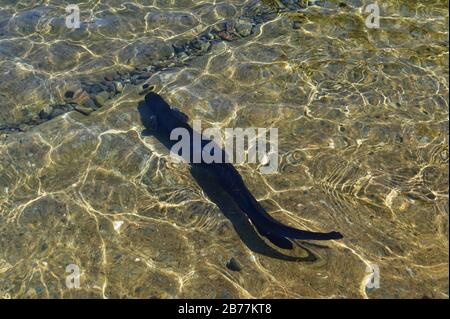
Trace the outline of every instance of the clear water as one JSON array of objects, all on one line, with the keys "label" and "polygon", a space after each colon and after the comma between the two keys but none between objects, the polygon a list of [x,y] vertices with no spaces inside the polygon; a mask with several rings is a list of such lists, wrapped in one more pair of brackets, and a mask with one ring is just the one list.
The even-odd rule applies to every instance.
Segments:
[{"label": "clear water", "polygon": [[[365,26],[364,0],[317,1],[306,6],[280,1],[233,0],[215,1],[72,1],[81,7],[82,29],[68,30],[64,25],[66,1],[0,1],[0,296],[7,298],[72,298],[76,297],[195,298],[267,297],[275,298],[448,298],[448,1],[381,1],[380,29],[370,29]],[[142,127],[137,110],[142,84],[126,80],[124,91],[109,98],[102,107],[87,115],[72,110],[48,121],[42,120],[41,111],[67,102],[66,91],[79,91],[118,71],[131,77],[131,69],[155,66],[146,81],[172,105],[205,124],[223,127],[278,127],[280,162],[278,174],[261,175],[256,164],[237,165],[249,189],[268,211],[280,221],[299,228],[320,231],[338,230],[346,236],[341,242],[301,243],[291,252],[269,247],[252,237],[239,210],[231,205],[224,211],[204,193],[185,165],[172,162],[168,151],[154,137],[141,135]],[[187,42],[223,20],[253,19],[263,16],[255,25],[253,34],[212,43],[208,48],[186,58],[173,51],[172,44]],[[81,271],[79,290],[66,287],[66,266],[75,263]],[[367,266],[379,267],[380,288],[365,286],[370,278]],[[234,257],[243,269],[235,272],[225,266]],[[293,262],[275,253],[297,257]]]}]

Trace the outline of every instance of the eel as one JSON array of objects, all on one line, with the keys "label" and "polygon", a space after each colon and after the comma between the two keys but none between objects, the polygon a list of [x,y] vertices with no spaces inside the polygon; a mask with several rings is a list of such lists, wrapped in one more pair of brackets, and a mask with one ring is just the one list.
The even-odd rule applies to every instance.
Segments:
[{"label": "eel", "polygon": [[[283,224],[270,216],[254,197],[246,186],[240,174],[231,163],[226,163],[225,158],[225,151],[219,147],[222,159],[221,163],[212,162],[208,164],[201,159],[197,164],[192,161],[194,144],[193,142],[194,134],[200,134],[194,131],[188,123],[188,117],[176,108],[172,108],[161,96],[154,92],[149,92],[145,97],[145,102],[141,103],[138,108],[142,123],[148,132],[157,132],[169,142],[169,147],[174,145],[179,141],[175,140],[170,140],[171,133],[174,129],[183,128],[189,132],[190,139],[190,159],[188,159],[189,165],[193,166],[197,166],[207,170],[209,174],[213,174],[217,179],[224,190],[234,201],[237,205],[246,215],[261,236],[265,237],[272,243],[278,247],[284,249],[292,249],[293,245],[291,240],[334,240],[342,239],[343,235],[335,230],[327,233],[307,231],[294,228]],[[203,138],[201,140],[201,149],[213,141]]]}]

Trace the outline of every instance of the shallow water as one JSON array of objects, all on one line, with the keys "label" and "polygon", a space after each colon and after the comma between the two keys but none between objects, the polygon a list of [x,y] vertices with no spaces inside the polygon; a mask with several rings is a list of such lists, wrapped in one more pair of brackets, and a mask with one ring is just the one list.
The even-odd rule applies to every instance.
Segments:
[{"label": "shallow water", "polygon": [[[65,27],[65,1],[0,1],[0,296],[16,298],[130,297],[149,298],[227,298],[236,297],[309,298],[448,298],[448,1],[382,1],[380,29],[366,28],[362,0],[318,1],[302,7],[294,1],[220,1],[75,1],[81,7],[82,28],[72,31]],[[293,227],[318,231],[338,230],[345,235],[343,241],[301,243],[292,251],[282,251],[258,239],[237,208],[229,203],[222,208],[208,196],[184,164],[174,163],[167,149],[151,136],[144,136],[137,108],[143,85],[147,83],[192,119],[201,119],[205,125],[227,127],[278,127],[280,166],[277,174],[261,175],[256,164],[236,165],[251,192],[274,217]],[[81,272],[79,290],[66,287],[66,266],[76,264]],[[108,91],[112,83],[123,83],[124,91],[112,90],[100,106],[86,103],[100,94],[99,86]],[[369,265],[379,269],[380,288],[367,287]],[[223,30],[222,22],[251,26],[251,33]],[[242,270],[233,272],[225,266],[232,257],[240,263]],[[200,35],[213,30],[214,39],[192,43]],[[67,92],[77,92],[73,99]]]}]

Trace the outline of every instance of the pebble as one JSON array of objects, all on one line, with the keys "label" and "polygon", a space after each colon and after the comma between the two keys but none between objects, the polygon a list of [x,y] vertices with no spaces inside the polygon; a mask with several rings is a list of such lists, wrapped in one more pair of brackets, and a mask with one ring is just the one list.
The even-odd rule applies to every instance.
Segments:
[{"label": "pebble", "polygon": [[232,35],[226,32],[222,31],[223,32],[219,32],[218,35],[222,40],[229,41],[231,41],[235,38]]},{"label": "pebble", "polygon": [[203,52],[208,50],[210,46],[210,43],[206,41],[198,39],[196,39],[191,42],[191,46],[197,50],[198,50]]},{"label": "pebble", "polygon": [[76,104],[83,104],[83,102],[89,99],[90,99],[89,94],[85,91],[81,89],[78,89],[72,96],[72,98],[67,98],[72,102]]},{"label": "pebble", "polygon": [[233,257],[227,262],[226,267],[229,269],[233,271],[237,271],[237,272],[242,270],[242,268],[238,261]]},{"label": "pebble", "polygon": [[53,107],[51,106],[45,106],[38,114],[41,119],[50,119],[51,115],[53,111]]},{"label": "pebble", "polygon": [[301,27],[301,22],[297,21],[296,20],[293,24],[293,29],[300,29]]},{"label": "pebble", "polygon": [[114,84],[116,92],[121,93],[123,92],[124,87],[122,83],[120,82],[115,82]]},{"label": "pebble", "polygon": [[95,103],[92,99],[88,98],[90,99],[85,100],[82,105],[85,107],[89,108],[93,110],[97,109],[97,107]]},{"label": "pebble", "polygon": [[239,35],[240,35],[243,37],[249,36],[252,32],[252,27],[253,27],[251,22],[243,20],[238,20],[238,21],[235,26],[235,28]]},{"label": "pebble", "polygon": [[96,94],[105,90],[105,87],[100,84],[92,84],[94,85],[90,85],[87,89],[88,92],[92,94]]},{"label": "pebble", "polygon": [[101,92],[95,96],[95,102],[98,107],[100,107],[104,106],[104,105],[110,96],[108,92],[104,91],[102,92]]},{"label": "pebble", "polygon": [[68,90],[70,91],[66,91],[64,95],[65,98],[68,99],[72,99],[74,96],[75,92]]},{"label": "pebble", "polygon": [[85,107],[77,105],[75,106],[75,110],[76,110],[81,113],[85,115],[88,115],[94,111],[92,108]]},{"label": "pebble", "polygon": [[49,118],[50,119],[54,118],[63,114],[67,112],[66,111],[60,108],[54,108]]},{"label": "pebble", "polygon": [[114,79],[114,74],[108,74],[103,78],[107,81],[113,81]]}]

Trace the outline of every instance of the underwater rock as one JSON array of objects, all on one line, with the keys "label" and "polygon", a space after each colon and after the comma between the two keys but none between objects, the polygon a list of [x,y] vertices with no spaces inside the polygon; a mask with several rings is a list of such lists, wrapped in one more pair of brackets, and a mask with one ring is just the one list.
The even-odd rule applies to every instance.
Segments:
[{"label": "underwater rock", "polygon": [[38,114],[41,119],[46,120],[50,119],[53,111],[53,107],[51,106],[45,106]]},{"label": "underwater rock", "polygon": [[105,75],[104,79],[107,81],[113,81],[115,76],[114,74],[110,73],[106,75]]},{"label": "underwater rock", "polygon": [[195,39],[191,42],[191,46],[198,51],[202,52],[206,52],[210,47],[211,44],[206,40],[202,39]]},{"label": "underwater rock", "polygon": [[85,115],[87,115],[91,114],[94,110],[94,109],[88,107],[84,107],[79,105],[77,105],[75,106],[75,110],[76,110],[81,113]]},{"label": "underwater rock", "polygon": [[124,88],[123,84],[120,82],[115,82],[114,84],[116,92],[118,93],[122,93]]},{"label": "underwater rock", "polygon": [[226,267],[231,270],[234,271],[238,272],[242,270],[242,267],[238,261],[233,257],[226,263]]},{"label": "underwater rock", "polygon": [[110,95],[108,92],[104,91],[95,96],[95,102],[98,107],[100,107],[104,106],[104,105],[108,99],[109,99]]},{"label": "underwater rock", "polygon": [[225,31],[222,31],[218,33],[218,36],[223,40],[228,41],[232,41],[236,38],[232,34]]},{"label": "underwater rock", "polygon": [[300,29],[301,27],[301,22],[297,21],[296,21],[294,22],[293,23],[293,29]]},{"label": "underwater rock", "polygon": [[248,36],[252,34],[252,28],[253,26],[251,22],[240,19],[237,23],[236,22],[235,28],[238,34],[244,37]]}]

